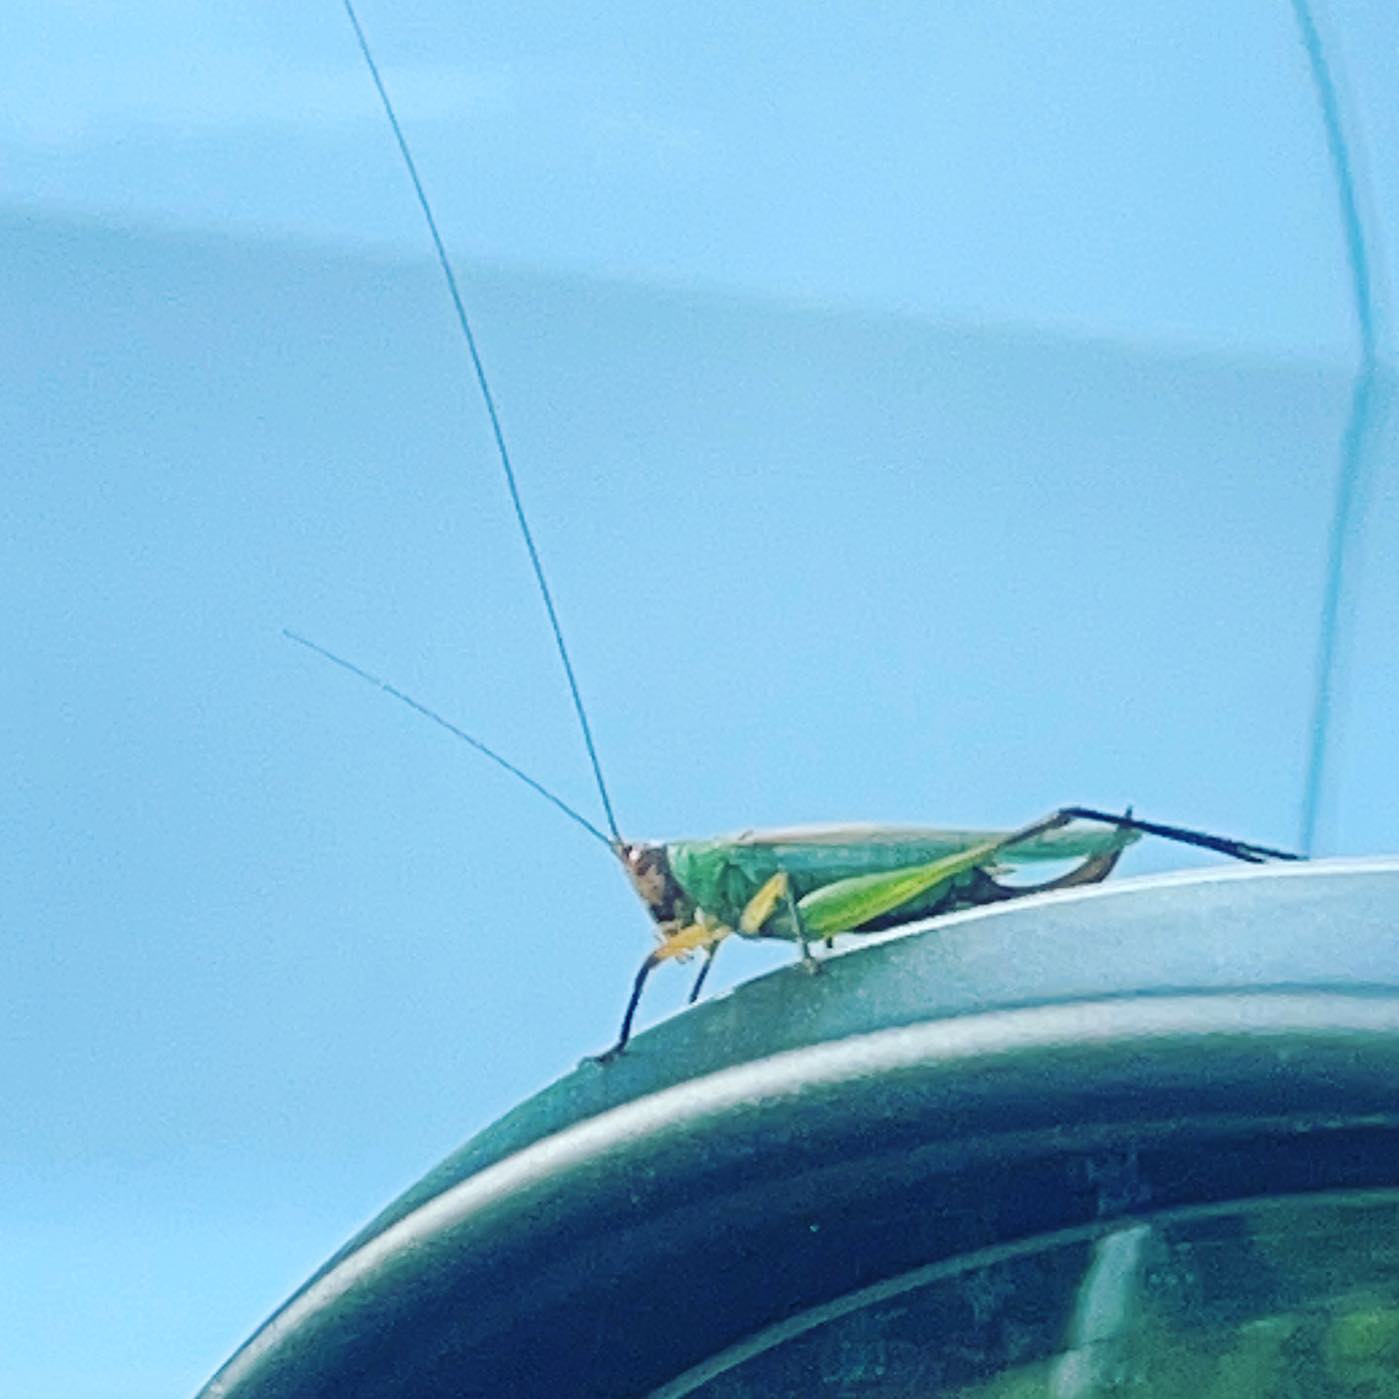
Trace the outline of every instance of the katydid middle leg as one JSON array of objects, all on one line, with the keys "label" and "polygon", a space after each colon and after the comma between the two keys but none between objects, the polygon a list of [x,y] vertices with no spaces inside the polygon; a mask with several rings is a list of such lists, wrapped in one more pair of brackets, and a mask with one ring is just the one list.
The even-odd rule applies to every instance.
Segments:
[{"label": "katydid middle leg", "polygon": [[720,945],[716,943],[708,949],[703,963],[687,998],[687,1004],[694,1004],[698,999],[710,971]]},{"label": "katydid middle leg", "polygon": [[[756,934],[774,911],[778,900],[784,900],[801,945],[802,963],[811,970],[819,970],[820,963],[812,954],[802,926],[801,917],[791,890],[790,878],[785,871],[779,871],[764,884],[749,902],[739,920],[739,931],[749,935]],[[716,942],[708,950],[705,960],[687,999],[687,1004],[692,1004],[698,999],[720,945]]]},{"label": "katydid middle leg", "polygon": [[[821,963],[811,952],[801,911],[798,903],[793,896],[789,882],[785,891],[785,899],[792,925],[800,946],[800,965],[809,972],[814,974],[820,970]],[[831,939],[826,938],[828,946]]]},{"label": "katydid middle leg", "polygon": [[785,904],[793,932],[800,946],[801,964],[811,971],[819,970],[819,962],[812,954],[800,908],[793,894],[791,878],[785,870],[778,870],[756,892],[745,907],[739,921],[739,931],[748,936],[758,935],[776,910],[779,901]]}]

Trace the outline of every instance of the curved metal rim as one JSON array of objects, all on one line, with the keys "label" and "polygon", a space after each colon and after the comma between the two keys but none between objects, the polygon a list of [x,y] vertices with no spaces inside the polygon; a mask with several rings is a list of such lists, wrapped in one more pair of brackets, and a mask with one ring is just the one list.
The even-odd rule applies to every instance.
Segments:
[{"label": "curved metal rim", "polygon": [[1368,992],[1274,990],[1079,1002],[997,1012],[901,1027],[791,1051],[716,1072],[612,1109],[546,1138],[452,1186],[364,1243],[290,1301],[231,1358],[203,1392],[210,1399],[232,1393],[266,1365],[276,1365],[279,1351],[359,1296],[383,1286],[398,1262],[447,1239],[455,1250],[530,1221],[544,1200],[588,1199],[590,1182],[620,1178],[620,1167],[699,1138],[722,1145],[775,1109],[819,1107],[860,1087],[919,1072],[966,1080],[968,1065],[1020,1062],[1059,1052],[1100,1051],[1126,1043],[1148,1051],[1174,1043],[1250,1043],[1262,1048],[1283,1041],[1295,1046],[1299,1038],[1330,1046],[1383,1041],[1389,1054],[1399,1042],[1399,999],[1389,987]]},{"label": "curved metal rim", "polygon": [[[681,1083],[763,1057],[903,1025],[1036,1005],[1099,1000],[1109,996],[1208,993],[1270,986],[1354,987],[1375,979],[1399,987],[1390,951],[1399,919],[1399,884],[1375,902],[1376,878],[1386,887],[1399,875],[1399,858],[1365,859],[1178,872],[1035,896],[853,940],[822,961],[828,975],[811,979],[791,965],[760,975],[641,1032],[629,1053],[603,1070],[588,1060],[477,1133],[369,1221],[302,1285],[307,1290],[384,1230],[459,1182],[579,1122]],[[1302,933],[1280,941],[1269,930],[1256,954],[1238,955],[1249,944],[1248,927],[1261,919],[1286,921]],[[1198,929],[1207,922],[1213,933],[1202,941]],[[1358,903],[1342,891],[1360,892]]]}]

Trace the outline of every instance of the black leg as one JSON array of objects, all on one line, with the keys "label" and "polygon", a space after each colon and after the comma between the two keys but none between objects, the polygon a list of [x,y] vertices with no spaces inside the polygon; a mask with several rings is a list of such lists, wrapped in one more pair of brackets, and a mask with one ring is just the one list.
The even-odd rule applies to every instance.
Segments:
[{"label": "black leg", "polygon": [[687,1004],[694,1004],[699,997],[716,955],[719,944],[716,943],[708,952],[701,968],[688,996]]},{"label": "black leg", "polygon": [[1123,852],[1120,848],[1102,855],[1089,857],[1063,875],[1040,884],[1030,885],[1002,885],[983,869],[975,870],[962,896],[953,907],[976,906],[1014,899],[1041,893],[1099,883],[1105,880],[1119,861]]},{"label": "black leg", "polygon": [[1259,863],[1272,859],[1297,861],[1306,857],[1295,853],[1210,834],[1186,828],[1145,821],[1128,814],[1118,815],[1080,807],[1063,808],[1062,814],[1072,819],[1090,820],[1211,850],[1245,862]]},{"label": "black leg", "polygon": [[617,1041],[609,1049],[594,1057],[594,1062],[606,1064],[618,1057],[630,1039],[633,1021],[645,983],[653,969],[659,964],[661,958],[658,950],[647,956],[637,973],[625,1012]]}]

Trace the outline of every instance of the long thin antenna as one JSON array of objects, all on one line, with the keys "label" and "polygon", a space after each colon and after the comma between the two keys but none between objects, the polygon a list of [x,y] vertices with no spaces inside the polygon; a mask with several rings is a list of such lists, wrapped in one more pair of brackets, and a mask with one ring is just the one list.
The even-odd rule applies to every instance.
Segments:
[{"label": "long thin antenna", "polygon": [[609,829],[616,843],[621,839],[582,698],[541,560],[525,515],[515,475],[492,394],[448,254],[404,134],[351,0],[343,0],[344,8],[353,27],[362,54],[380,98],[424,216],[452,300],[488,416],[519,528],[526,547],[566,678]]},{"label": "long thin antenna", "polygon": [[1307,855],[1312,854],[1324,791],[1339,650],[1340,613],[1345,581],[1346,550],[1352,533],[1370,417],[1379,377],[1373,284],[1358,200],[1353,162],[1342,124],[1338,98],[1321,37],[1307,0],[1291,1],[1311,70],[1333,170],[1350,274],[1361,356],[1353,384],[1350,412],[1342,443],[1328,547],[1328,560],[1321,607],[1308,757],[1300,821],[1299,845]]},{"label": "long thin antenna", "polygon": [[444,717],[388,682],[297,633],[283,629],[284,636],[318,654],[357,677],[378,688],[439,725],[534,790],[600,841],[610,847],[614,844],[603,832],[545,786],[491,748]]}]

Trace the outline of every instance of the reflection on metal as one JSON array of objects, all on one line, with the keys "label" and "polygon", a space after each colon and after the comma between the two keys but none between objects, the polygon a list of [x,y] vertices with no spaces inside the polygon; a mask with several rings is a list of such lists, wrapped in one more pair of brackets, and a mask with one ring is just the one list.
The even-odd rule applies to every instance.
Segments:
[{"label": "reflection on metal", "polygon": [[1130,1329],[1142,1281],[1144,1248],[1153,1230],[1147,1225],[1116,1231],[1098,1241],[1080,1289],[1070,1332],[1063,1352],[1053,1368],[1049,1388],[1052,1399],[1083,1399],[1110,1388],[1120,1379],[1123,1366],[1120,1344]]}]

